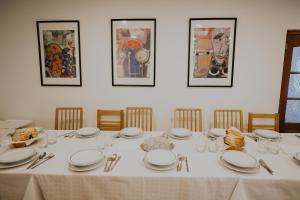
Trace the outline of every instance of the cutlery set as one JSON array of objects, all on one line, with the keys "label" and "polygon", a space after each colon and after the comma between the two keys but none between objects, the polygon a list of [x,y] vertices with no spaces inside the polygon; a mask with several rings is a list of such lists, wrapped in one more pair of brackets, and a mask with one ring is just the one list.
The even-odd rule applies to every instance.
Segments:
[{"label": "cutlery set", "polygon": [[259,160],[259,164],[264,168],[265,168],[272,176],[274,172],[273,171],[266,163],[264,160],[260,159]]},{"label": "cutlery set", "polygon": [[108,157],[104,168],[104,172],[109,172],[113,170],[113,169],[119,161],[121,158],[121,156],[116,155],[118,154],[114,154]]},{"label": "cutlery set", "polygon": [[181,171],[182,170],[182,166],[183,160],[185,162],[186,166],[187,173],[188,171],[189,173],[189,168],[187,156],[185,156],[178,154],[177,157],[178,157],[177,172]]},{"label": "cutlery set", "polygon": [[44,152],[40,154],[26,169],[33,169],[45,162],[54,157],[56,155],[52,153],[51,152],[48,156],[46,153],[47,152]]}]

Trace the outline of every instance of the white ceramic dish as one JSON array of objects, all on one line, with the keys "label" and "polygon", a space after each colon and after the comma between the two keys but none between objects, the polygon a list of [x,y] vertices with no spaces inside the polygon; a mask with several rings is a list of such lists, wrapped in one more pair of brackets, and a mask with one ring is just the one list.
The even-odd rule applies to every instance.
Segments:
[{"label": "white ceramic dish", "polygon": [[15,167],[19,166],[24,165],[34,160],[38,157],[36,152],[33,156],[20,162],[6,164],[0,163],[0,169],[6,169]]},{"label": "white ceramic dish", "polygon": [[168,166],[172,165],[177,161],[177,157],[176,156],[172,151],[161,149],[157,149],[150,151],[145,155],[144,160],[150,164],[152,165],[161,166]]},{"label": "white ceramic dish", "polygon": [[135,137],[141,135],[143,132],[143,130],[139,128],[131,127],[127,127],[129,128],[125,128],[120,131],[120,135],[122,136],[129,137]]},{"label": "white ceramic dish", "polygon": [[253,132],[258,136],[265,138],[272,139],[278,139],[280,138],[280,134],[278,132],[270,130],[258,129]]},{"label": "white ceramic dish", "polygon": [[74,166],[81,167],[86,167],[97,163],[103,160],[105,156],[104,156],[103,152],[93,149],[88,149],[84,150],[81,150],[75,153],[70,156],[70,164]]},{"label": "white ceramic dish", "polygon": [[100,133],[98,132],[93,133],[95,134],[88,135],[84,135],[86,136],[82,135],[76,134],[76,137],[79,138],[91,138],[96,136]]},{"label": "white ceramic dish", "polygon": [[69,163],[68,164],[68,168],[72,171],[81,172],[90,171],[97,168],[101,167],[105,162],[105,157],[103,160],[99,162],[92,165],[91,165],[84,167],[75,166]]},{"label": "white ceramic dish", "polygon": [[225,166],[225,167],[234,171],[236,171],[242,173],[247,173],[249,174],[256,173],[259,171],[260,167],[259,164],[257,167],[253,168],[243,168],[237,167],[228,163],[221,158],[223,157],[220,157],[220,161],[219,161],[221,165]]},{"label": "white ceramic dish", "polygon": [[4,164],[20,162],[26,160],[30,158],[35,154],[36,154],[36,150],[32,148],[22,148],[20,149],[15,149],[9,150],[0,155],[0,163]]},{"label": "white ceramic dish", "polygon": [[78,136],[91,136],[99,132],[99,129],[98,128],[90,127],[85,127],[87,128],[82,128],[76,131]]},{"label": "white ceramic dish", "polygon": [[209,134],[219,137],[222,137],[226,135],[226,130],[222,128],[213,128],[209,130]]},{"label": "white ceramic dish", "polygon": [[157,171],[166,171],[171,170],[175,168],[176,168],[177,164],[177,161],[171,165],[165,166],[159,166],[153,165],[144,160],[143,159],[144,163],[144,166],[149,169]]},{"label": "white ceramic dish", "polygon": [[188,137],[192,135],[192,133],[189,129],[183,128],[172,128],[170,131],[169,130],[170,134],[178,138],[184,138]]},{"label": "white ceramic dish", "polygon": [[244,168],[254,168],[258,166],[258,163],[256,159],[250,155],[244,152],[232,150],[227,150],[229,151],[225,151],[222,156],[222,159],[228,163],[237,167]]}]

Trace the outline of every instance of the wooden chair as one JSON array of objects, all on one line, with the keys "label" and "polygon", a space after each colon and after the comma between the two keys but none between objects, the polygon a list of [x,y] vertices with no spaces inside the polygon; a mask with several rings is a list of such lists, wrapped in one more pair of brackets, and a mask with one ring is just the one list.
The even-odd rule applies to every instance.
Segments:
[{"label": "wooden chair", "polygon": [[75,130],[79,129],[83,127],[83,108],[77,107],[58,107],[57,109],[56,107],[55,118],[55,129],[58,130]]},{"label": "wooden chair", "polygon": [[176,108],[174,112],[174,128],[186,128],[191,130],[192,131],[198,132],[202,131],[202,112],[200,108]]},{"label": "wooden chair", "polygon": [[231,127],[233,126],[239,129],[243,132],[243,114],[242,110],[221,109],[220,109],[214,111],[214,128],[222,128],[226,129]]},{"label": "wooden chair", "polygon": [[[252,132],[256,129],[266,129],[270,130],[279,131],[279,117],[278,113],[270,114],[265,114],[251,113],[251,111],[248,115],[248,132]],[[256,120],[257,119],[261,122],[259,123],[255,122]],[[271,120],[271,124],[270,122]]]},{"label": "wooden chair", "polygon": [[106,110],[98,109],[97,112],[97,127],[101,130],[108,130],[115,131],[123,129],[124,123],[124,111],[122,110]]},{"label": "wooden chair", "polygon": [[150,107],[127,107],[126,110],[126,127],[137,127],[142,129],[145,131],[152,131],[152,108]]}]

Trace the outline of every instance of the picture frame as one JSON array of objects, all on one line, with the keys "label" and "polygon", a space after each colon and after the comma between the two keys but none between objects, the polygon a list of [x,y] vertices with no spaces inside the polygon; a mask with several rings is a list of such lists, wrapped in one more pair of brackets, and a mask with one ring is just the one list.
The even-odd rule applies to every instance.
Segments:
[{"label": "picture frame", "polygon": [[234,58],[235,52],[235,42],[237,18],[189,18],[189,40],[188,63],[188,74],[187,87],[233,87]]},{"label": "picture frame", "polygon": [[81,73],[81,63],[80,40],[80,26],[78,20],[52,20],[50,21],[36,21],[38,42],[40,70],[41,86],[82,86]]},{"label": "picture frame", "polygon": [[155,87],[155,64],[156,32],[156,18],[146,18],[144,19],[111,19],[111,43],[112,65],[112,86],[136,86]]}]

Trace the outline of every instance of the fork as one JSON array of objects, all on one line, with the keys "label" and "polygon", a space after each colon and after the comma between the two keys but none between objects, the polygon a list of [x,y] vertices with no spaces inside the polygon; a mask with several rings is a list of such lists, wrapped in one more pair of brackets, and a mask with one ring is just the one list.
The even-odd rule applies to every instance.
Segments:
[{"label": "fork", "polygon": [[179,160],[177,167],[177,173],[179,170],[180,172],[182,168],[182,164],[183,160],[185,160],[184,156],[183,156],[179,154],[178,155],[178,162]]}]

